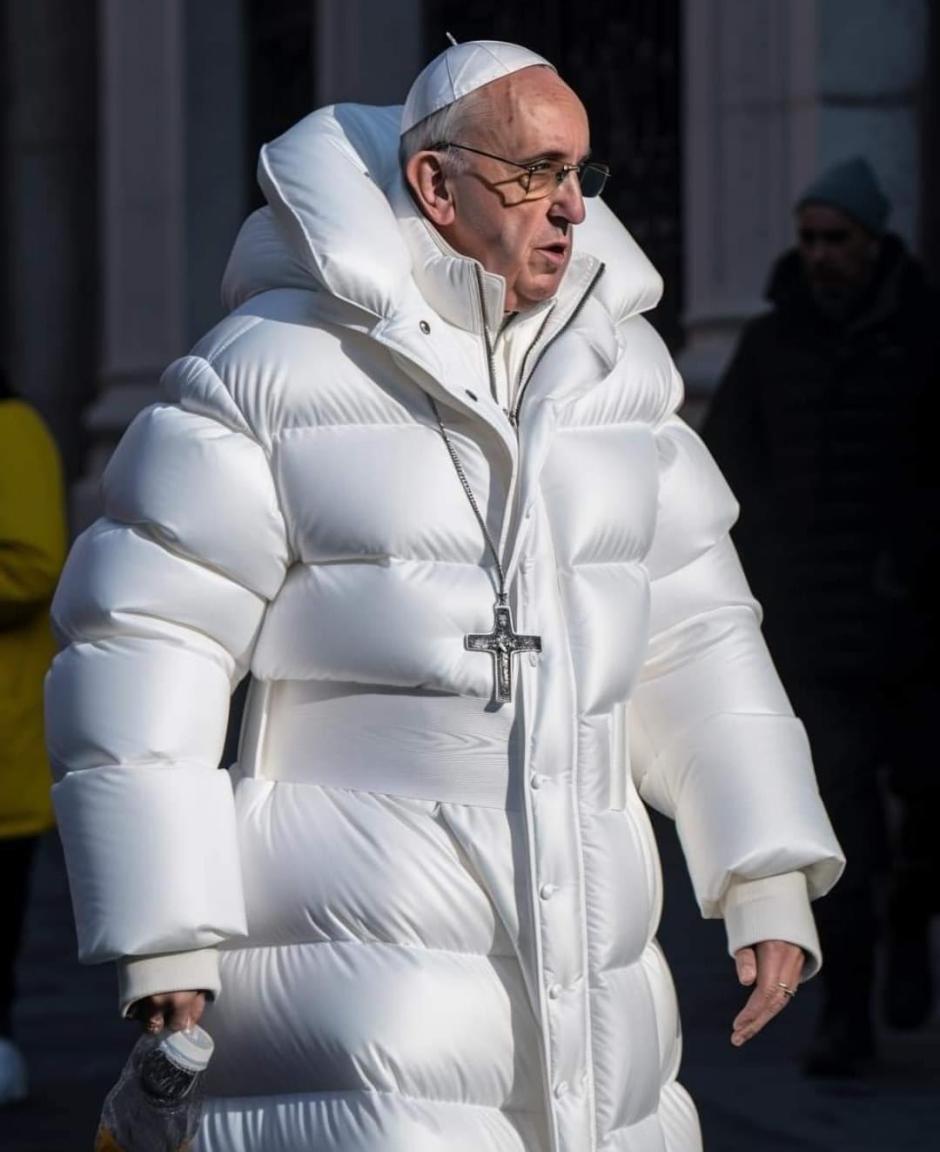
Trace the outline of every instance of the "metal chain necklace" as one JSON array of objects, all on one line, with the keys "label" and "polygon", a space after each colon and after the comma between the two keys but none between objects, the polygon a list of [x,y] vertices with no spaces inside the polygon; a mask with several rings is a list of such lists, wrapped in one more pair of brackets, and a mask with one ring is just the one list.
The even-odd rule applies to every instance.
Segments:
[{"label": "metal chain necklace", "polygon": [[459,480],[493,558],[498,576],[497,599],[494,608],[494,627],[490,633],[465,635],[464,647],[470,651],[489,653],[493,659],[494,677],[493,701],[499,703],[509,702],[512,698],[512,657],[522,652],[541,652],[541,638],[536,635],[520,635],[515,632],[506,587],[505,574],[497,548],[489,531],[452,440],[444,425],[436,401],[429,397],[438,426]]}]

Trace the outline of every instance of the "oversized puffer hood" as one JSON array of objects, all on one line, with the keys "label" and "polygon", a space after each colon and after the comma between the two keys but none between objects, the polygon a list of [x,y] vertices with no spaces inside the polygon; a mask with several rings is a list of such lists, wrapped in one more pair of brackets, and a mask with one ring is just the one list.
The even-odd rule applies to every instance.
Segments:
[{"label": "oversized puffer hood", "polygon": [[[411,201],[402,182],[398,160],[400,108],[344,104],[318,109],[261,150],[257,175],[269,205],[247,219],[236,241],[223,281],[223,301],[230,310],[264,290],[288,287],[324,291],[378,319],[388,319],[401,309],[422,304],[421,294],[415,279],[415,262],[400,225]],[[603,259],[607,268],[595,294],[616,322],[653,308],[662,296],[662,279],[635,241],[601,200],[586,200],[587,219],[575,229],[575,251],[569,276],[579,262]]]}]

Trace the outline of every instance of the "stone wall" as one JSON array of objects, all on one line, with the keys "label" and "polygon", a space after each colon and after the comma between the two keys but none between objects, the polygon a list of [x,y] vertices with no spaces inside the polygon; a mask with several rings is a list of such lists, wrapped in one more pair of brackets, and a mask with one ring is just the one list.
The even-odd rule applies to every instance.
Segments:
[{"label": "stone wall", "polygon": [[772,261],[793,242],[792,206],[802,190],[821,169],[852,154],[863,153],[873,164],[894,204],[891,225],[917,250],[922,233],[920,104],[925,83],[928,0],[697,0],[684,5],[685,116],[684,121],[684,219],[687,346],[679,362],[692,398],[705,397],[712,391],[744,321],[763,307],[763,289]]},{"label": "stone wall", "polygon": [[77,0],[65,6],[53,0],[7,0],[0,8],[0,78],[3,94],[0,163],[3,184],[0,220],[0,258],[3,267],[0,288],[0,357],[15,388],[41,411],[57,439],[70,477],[80,469],[82,452],[81,410],[94,392],[98,317],[96,162],[95,0]]}]

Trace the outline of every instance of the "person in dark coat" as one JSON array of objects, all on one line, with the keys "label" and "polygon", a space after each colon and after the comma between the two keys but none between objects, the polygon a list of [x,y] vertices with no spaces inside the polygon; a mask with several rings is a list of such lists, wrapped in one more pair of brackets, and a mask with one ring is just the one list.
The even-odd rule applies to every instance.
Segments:
[{"label": "person in dark coat", "polygon": [[[777,260],[766,292],[772,309],[749,322],[715,396],[702,434],[741,503],[735,539],[755,594],[764,606],[764,633],[796,711],[808,729],[821,790],[849,863],[842,884],[818,915],[825,956],[823,1017],[805,1066],[810,1074],[858,1074],[874,1056],[872,993],[876,943],[875,882],[883,866],[889,867],[887,971],[884,1008],[889,1024],[913,1028],[929,1017],[932,995],[928,924],[939,874],[934,821],[940,796],[935,746],[940,714],[937,630],[938,485],[931,466],[940,390],[940,310],[921,267],[897,236],[884,231],[889,205],[867,161],[857,158],[828,170],[801,196],[796,209],[797,246]],[[901,815],[889,845],[878,777],[887,764]]]}]

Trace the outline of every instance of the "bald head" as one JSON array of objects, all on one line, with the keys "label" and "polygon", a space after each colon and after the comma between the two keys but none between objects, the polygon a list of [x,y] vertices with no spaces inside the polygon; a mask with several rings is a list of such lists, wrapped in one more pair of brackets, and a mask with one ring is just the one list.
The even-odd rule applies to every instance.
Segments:
[{"label": "bald head", "polygon": [[587,114],[581,101],[569,86],[549,67],[535,66],[518,71],[484,86],[467,98],[475,101],[473,130],[477,140],[492,146],[492,150],[509,149],[503,153],[517,158],[522,155],[528,158],[534,146],[540,155],[566,143],[572,130],[580,130],[586,139],[588,135]]}]

